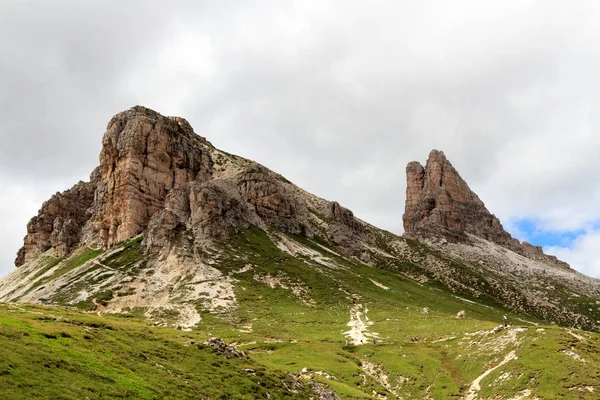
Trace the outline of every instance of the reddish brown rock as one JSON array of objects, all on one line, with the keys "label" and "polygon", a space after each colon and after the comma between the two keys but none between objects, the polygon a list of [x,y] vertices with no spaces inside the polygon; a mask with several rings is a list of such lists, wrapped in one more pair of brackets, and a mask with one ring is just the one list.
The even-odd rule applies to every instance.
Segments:
[{"label": "reddish brown rock", "polygon": [[166,196],[170,190],[184,187],[187,183],[195,180],[204,181],[210,179],[212,172],[212,161],[208,152],[203,149],[202,145],[207,143],[204,139],[194,133],[188,122],[181,118],[168,118],[141,106],[137,106],[115,116],[109,123],[104,138],[97,175],[98,182],[93,211],[93,217],[88,230],[89,238],[106,246],[131,238],[140,233],[147,227],[151,217],[157,212],[163,209]]},{"label": "reddish brown rock", "polygon": [[51,248],[55,248],[59,256],[66,256],[79,243],[82,227],[90,217],[88,210],[92,204],[94,198],[95,182],[88,183],[80,182],[70,189],[54,195],[43,204],[37,215],[30,220],[27,226],[27,234],[24,239],[24,245],[18,252],[15,265],[19,266],[38,257],[42,253]]},{"label": "reddish brown rock", "polygon": [[510,237],[504,230],[499,220],[485,208],[484,204],[461,177],[441,151],[434,150],[430,153],[425,169],[417,162],[410,162],[407,167],[407,182],[406,207],[403,219],[405,232],[418,234],[435,233],[442,233],[452,237],[458,237],[465,233],[471,233],[488,240],[501,243],[505,243]]},{"label": "reddish brown rock", "polygon": [[545,255],[540,247],[534,247],[527,243],[522,244],[505,231],[498,218],[489,212],[477,195],[473,192],[441,151],[432,150],[424,168],[417,162],[410,162],[406,167],[407,179],[406,204],[403,219],[405,233],[419,237],[442,236],[448,239],[456,241],[467,240],[467,233],[504,246],[526,257],[537,261],[541,261],[564,268],[568,268],[568,264],[558,260],[554,257]]}]

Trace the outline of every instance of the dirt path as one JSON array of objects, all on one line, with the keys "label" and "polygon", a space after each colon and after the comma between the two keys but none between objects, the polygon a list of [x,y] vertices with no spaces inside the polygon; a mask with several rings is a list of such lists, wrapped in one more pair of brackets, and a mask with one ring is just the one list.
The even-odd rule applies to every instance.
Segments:
[{"label": "dirt path", "polygon": [[98,316],[102,316],[102,314],[106,309],[107,308],[103,305],[97,302],[96,297],[94,297],[93,296],[92,301],[95,307],[94,311],[96,311],[96,313]]},{"label": "dirt path", "polygon": [[516,358],[516,352],[517,351],[513,350],[505,356],[502,362],[494,367],[490,368],[481,375],[474,380],[471,385],[468,391],[463,400],[473,400],[477,398],[476,396],[480,389],[480,383],[482,379],[498,368],[502,366],[512,360]]},{"label": "dirt path", "polygon": [[388,375],[385,374],[380,365],[375,364],[361,359],[361,367],[365,373],[375,379],[379,383],[386,389],[395,396],[396,399],[403,399],[398,394],[395,388],[389,383],[388,379]]},{"label": "dirt path", "polygon": [[116,269],[108,266],[104,264],[100,261],[98,259],[94,259],[96,260],[93,260],[93,264],[96,265],[100,266],[104,268],[115,272],[118,273],[122,274],[122,271]]}]

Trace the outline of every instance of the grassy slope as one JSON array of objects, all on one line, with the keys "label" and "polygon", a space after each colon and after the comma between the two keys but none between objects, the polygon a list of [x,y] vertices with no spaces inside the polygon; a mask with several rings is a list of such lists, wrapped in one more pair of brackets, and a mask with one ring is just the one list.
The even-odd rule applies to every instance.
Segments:
[{"label": "grassy slope", "polygon": [[[499,394],[508,397],[526,389],[543,398],[596,398],[600,387],[600,335],[577,331],[578,339],[563,328],[525,323],[519,320],[537,321],[528,316],[514,314],[490,303],[482,304],[469,302],[433,285],[422,285],[398,273],[418,267],[408,263],[377,269],[356,261],[334,256],[319,246],[324,241],[293,238],[321,254],[331,256],[342,269],[331,269],[281,252],[261,230],[250,229],[235,236],[226,250],[221,253],[216,267],[225,273],[231,273],[249,264],[255,265],[252,270],[235,274],[238,306],[235,311],[217,315],[202,311],[202,321],[193,332],[187,333],[169,328],[155,328],[138,318],[102,317],[62,310],[20,305],[0,307],[0,387],[7,389],[14,397],[81,398],[82,391],[90,398],[193,398],[204,392],[214,398],[259,398],[266,389],[277,398],[286,398],[281,381],[287,371],[296,375],[305,367],[313,379],[326,383],[342,398],[374,398],[375,393],[392,397],[390,389],[407,398],[459,398],[467,392],[473,380],[489,368],[498,365],[511,350],[516,350],[517,358],[496,369],[481,381],[480,395],[484,398]],[[357,295],[373,325],[368,328],[379,337],[378,345],[344,346],[344,337],[352,303],[351,294]],[[206,349],[182,346],[185,341],[205,341],[211,334],[235,343],[251,356],[247,360],[227,360]],[[272,288],[254,278],[266,275],[282,277],[289,282],[301,283],[313,303],[308,305],[286,288]],[[500,323],[503,313],[516,323],[512,331],[486,333]],[[372,364],[378,373],[370,377],[362,368]],[[242,369],[263,370],[260,379]],[[468,318],[459,320],[454,317],[459,310],[465,310]],[[134,248],[123,263],[138,259]],[[422,340],[412,344],[410,336],[419,336]],[[111,266],[119,268],[119,259],[115,257]],[[299,392],[296,398],[307,398],[307,392]],[[372,280],[385,285],[389,290],[376,286]],[[585,361],[573,359],[573,353],[583,357]],[[380,375],[386,375],[388,388]]]},{"label": "grassy slope", "polygon": [[209,348],[193,345],[185,346],[186,342],[207,340],[206,331],[184,332],[173,329],[156,328],[141,320],[114,317],[105,318],[62,309],[28,305],[3,304],[0,308],[0,344],[3,350],[0,354],[0,384],[3,399],[35,398],[70,399],[120,398],[145,399],[227,398],[252,399],[264,397],[267,391],[276,398],[308,398],[307,387],[299,388],[296,395],[285,390],[284,382],[291,386],[293,380],[281,373],[273,373],[249,358],[228,359]]}]

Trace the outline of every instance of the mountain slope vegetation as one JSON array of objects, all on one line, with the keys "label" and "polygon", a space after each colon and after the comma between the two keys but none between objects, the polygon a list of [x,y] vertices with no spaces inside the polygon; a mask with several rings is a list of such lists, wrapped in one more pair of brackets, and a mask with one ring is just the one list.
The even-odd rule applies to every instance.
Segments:
[{"label": "mountain slope vegetation", "polygon": [[[520,394],[543,398],[594,398],[599,388],[600,338],[599,334],[550,325],[524,314],[511,312],[491,302],[456,295],[433,281],[422,283],[401,273],[400,267],[376,268],[335,255],[335,250],[309,238],[289,237],[287,243],[310,255],[303,261],[279,249],[264,231],[255,228],[242,231],[232,239],[216,265],[220,272],[235,281],[235,307],[208,308],[205,298],[193,304],[201,320],[191,329],[187,329],[181,312],[176,308],[152,312],[153,321],[145,319],[145,308],[135,308],[109,313],[100,301],[110,304],[111,296],[128,298],[127,289],[107,289],[100,286],[91,303],[70,304],[60,296],[46,301],[70,306],[66,308],[36,306],[20,303],[2,304],[2,387],[13,387],[12,398],[76,398],[84,390],[88,398],[259,398],[267,392],[275,398],[308,398],[316,396],[307,382],[319,382],[342,398],[487,398]],[[246,358],[229,360],[201,344],[216,336],[247,354]],[[88,260],[77,252],[53,267],[74,274],[61,266],[80,262],[93,266],[104,254]],[[112,254],[114,270],[120,270],[138,256]],[[504,313],[513,324],[507,329],[499,329]],[[62,374],[70,379],[72,388],[64,392]],[[225,376],[235,382],[230,385],[213,385]],[[76,312],[75,306],[91,311],[87,313]],[[457,318],[458,311],[464,311],[466,318]]]}]

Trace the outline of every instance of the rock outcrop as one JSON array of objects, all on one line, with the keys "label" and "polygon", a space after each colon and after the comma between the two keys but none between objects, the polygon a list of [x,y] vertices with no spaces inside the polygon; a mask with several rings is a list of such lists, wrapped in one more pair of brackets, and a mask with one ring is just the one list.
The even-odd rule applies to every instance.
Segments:
[{"label": "rock outcrop", "polygon": [[191,181],[207,181],[212,175],[212,160],[209,153],[202,146],[207,144],[205,139],[195,134],[188,122],[178,117],[166,117],[146,108],[137,106],[114,117],[109,123],[103,138],[103,143],[97,175],[98,179],[91,220],[87,232],[89,241],[95,241],[105,246],[109,246],[132,237],[144,231],[153,215],[164,208],[164,202],[170,190],[181,188]]},{"label": "rock outcrop", "polygon": [[259,216],[266,222],[273,225],[286,232],[297,234],[307,234],[307,226],[305,222],[307,219],[307,208],[304,200],[286,186],[289,182],[279,175],[260,165],[255,165],[247,169],[238,177],[237,182],[243,196],[253,210]]},{"label": "rock outcrop", "polygon": [[206,347],[211,348],[217,353],[224,356],[228,359],[237,358],[243,358],[247,355],[242,351],[238,350],[236,347],[228,345],[221,339],[217,337],[214,337],[205,342],[198,347],[202,348]]},{"label": "rock outcrop", "polygon": [[470,233],[482,238],[498,243],[506,243],[511,237],[503,228],[499,220],[487,210],[484,204],[461,177],[441,151],[434,150],[430,153],[425,169],[417,162],[410,162],[407,167],[407,182],[406,207],[403,219],[405,232],[418,234],[437,233],[443,233],[448,236],[459,238],[465,233]]},{"label": "rock outcrop", "polygon": [[453,241],[467,241],[470,234],[501,245],[526,257],[538,261],[542,261],[563,268],[569,268],[568,264],[558,260],[552,256],[545,255],[540,247],[535,247],[526,242],[522,244],[505,231],[499,219],[488,211],[485,205],[462,178],[446,157],[443,152],[433,149],[430,153],[425,167],[415,161],[409,163],[406,168],[407,178],[407,185],[405,211],[403,218],[404,229],[406,234],[423,238],[440,236]]},{"label": "rock outcrop", "polygon": [[[337,274],[343,274],[343,288],[336,283],[332,290],[340,290],[350,299],[354,296],[348,274],[356,275],[357,291],[368,287],[361,283],[369,278],[376,291],[392,288],[371,278],[378,274],[359,275],[353,269],[359,261],[385,271],[384,279],[394,273],[421,282],[434,281],[447,287],[452,293],[488,299],[502,306],[566,324],[600,329],[594,308],[583,307],[577,298],[600,298],[600,283],[569,269],[567,264],[544,254],[541,248],[512,238],[440,151],[432,151],[425,167],[414,161],[407,166],[408,181],[404,222],[406,234],[421,241],[421,245],[360,221],[349,209],[306,192],[278,174],[250,160],[221,151],[196,134],[184,119],[163,116],[140,106],[113,117],[104,135],[100,162],[87,183],[82,182],[48,200],[28,225],[28,232],[15,264],[22,266],[0,281],[0,300],[69,304],[88,304],[109,290],[117,294],[102,312],[115,312],[147,306],[146,316],[167,323],[166,316],[177,315],[177,325],[190,327],[202,320],[197,307],[216,313],[228,313],[240,301],[253,301],[254,294],[237,296],[236,284],[245,279],[264,283],[260,277],[291,275],[284,288],[306,305],[305,298],[320,300],[307,294],[314,280],[302,282],[313,270],[335,283]],[[40,254],[48,250],[68,258],[52,265]],[[98,250],[94,259],[85,260],[91,253],[84,245]],[[214,341],[214,349],[223,349],[225,343]],[[244,230],[256,226],[264,232]]]},{"label": "rock outcrop", "polygon": [[225,240],[238,228],[247,228],[253,225],[264,227],[262,220],[250,209],[240,193],[237,186],[232,181],[216,179],[205,182],[192,182],[184,188],[172,190],[168,195],[163,209],[152,216],[145,235],[144,248],[149,251],[156,251],[168,246],[177,241],[176,236],[182,232],[187,233],[188,239],[216,238]]},{"label": "rock outcrop", "polygon": [[328,216],[334,223],[330,226],[328,234],[328,239],[333,243],[346,249],[350,255],[357,255],[361,253],[362,249],[362,243],[367,239],[360,236],[365,230],[363,226],[354,216],[352,211],[343,207],[338,202],[331,202],[328,211]]},{"label": "rock outcrop", "polygon": [[18,252],[14,265],[19,266],[38,257],[42,253],[51,248],[55,248],[58,256],[66,256],[79,243],[81,236],[81,228],[90,217],[88,210],[93,203],[95,188],[95,182],[80,182],[71,188],[61,193],[56,193],[47,201],[43,204],[37,215],[30,220],[27,226],[27,234],[24,239],[24,245]]},{"label": "rock outcrop", "polygon": [[[287,233],[311,236],[306,200],[292,184],[280,175],[256,163],[218,151],[204,138],[196,135],[187,121],[178,117],[166,117],[145,107],[137,106],[113,116],[104,134],[99,166],[93,172],[88,183],[81,182],[71,189],[53,196],[29,223],[27,236],[15,262],[18,266],[37,257],[49,248],[55,248],[58,255],[65,256],[78,246],[84,244],[108,248],[144,233],[144,251],[154,252],[171,245],[183,238],[189,244],[209,238],[225,239],[239,228],[247,228],[254,224],[265,230],[269,224]],[[358,226],[351,212],[339,207],[334,217],[344,228],[354,232]],[[217,157],[216,169],[213,156]]]}]

